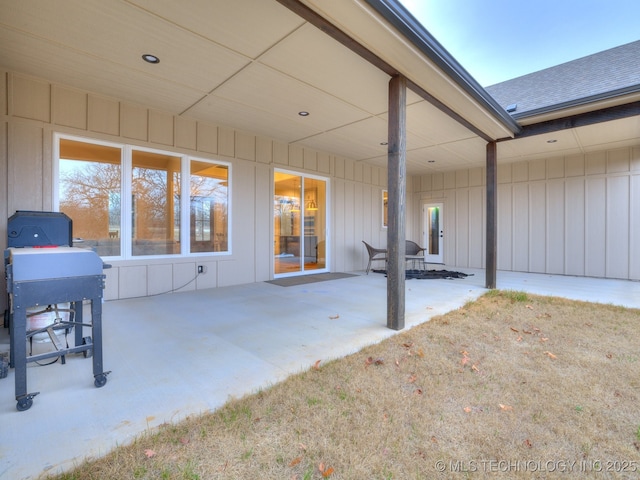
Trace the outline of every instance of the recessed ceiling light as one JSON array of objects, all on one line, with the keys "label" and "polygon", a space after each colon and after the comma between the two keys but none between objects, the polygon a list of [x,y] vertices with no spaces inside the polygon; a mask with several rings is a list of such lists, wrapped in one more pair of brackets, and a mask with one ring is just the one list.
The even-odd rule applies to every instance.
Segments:
[{"label": "recessed ceiling light", "polygon": [[307,111],[301,111],[297,113],[299,114],[297,115],[304,117],[309,116],[309,112]]},{"label": "recessed ceiling light", "polygon": [[550,143],[555,143],[558,141],[555,139],[551,139],[546,141],[548,142],[546,143],[552,144]]},{"label": "recessed ceiling light", "polygon": [[158,64],[160,61],[158,57],[154,55],[150,54],[143,54],[142,57],[143,60],[149,63],[154,64]]}]

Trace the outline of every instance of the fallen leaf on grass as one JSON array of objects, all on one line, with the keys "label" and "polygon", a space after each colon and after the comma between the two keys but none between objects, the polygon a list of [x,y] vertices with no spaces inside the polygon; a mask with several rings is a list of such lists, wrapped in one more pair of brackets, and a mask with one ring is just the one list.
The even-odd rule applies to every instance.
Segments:
[{"label": "fallen leaf on grass", "polygon": [[524,441],[524,445],[529,448],[532,448],[532,444],[529,439],[527,439]]},{"label": "fallen leaf on grass", "polygon": [[526,309],[527,308],[531,310],[533,310],[533,306],[531,305],[526,305]]},{"label": "fallen leaf on grass", "polygon": [[415,375],[411,375],[408,380],[409,383],[413,383],[417,380],[417,376]]},{"label": "fallen leaf on grass", "polygon": [[146,449],[145,448],[144,453],[147,458],[151,458],[157,455],[156,452],[150,449]]},{"label": "fallen leaf on grass", "polygon": [[299,464],[301,462],[302,458],[303,457],[296,457],[289,463],[289,467],[292,467]]},{"label": "fallen leaf on grass", "polygon": [[382,358],[373,359],[373,357],[368,357],[365,361],[365,366],[367,367],[372,364],[376,365],[380,365],[384,364],[384,359]]},{"label": "fallen leaf on grass", "polygon": [[476,365],[474,365],[476,364],[472,365],[471,369],[474,371],[478,372],[479,373],[480,371]]},{"label": "fallen leaf on grass", "polygon": [[325,479],[334,473],[334,471],[333,467],[331,467],[325,468],[325,467],[324,463],[320,463],[318,467],[319,472],[320,472]]},{"label": "fallen leaf on grass", "polygon": [[314,371],[315,370],[320,370],[320,368],[319,366],[321,362],[321,360],[317,360],[312,367]]},{"label": "fallen leaf on grass", "polygon": [[519,336],[516,341],[518,342],[522,342],[523,338],[522,336]]},{"label": "fallen leaf on grass", "polygon": [[333,316],[329,316],[329,319],[336,319],[340,318],[339,314],[337,314]]},{"label": "fallen leaf on grass", "polygon": [[504,411],[509,411],[513,410],[513,407],[509,405],[499,404],[500,409]]},{"label": "fallen leaf on grass", "polygon": [[180,439],[180,443],[184,445],[185,445],[189,444],[190,440],[188,438],[184,437]]},{"label": "fallen leaf on grass", "polygon": [[408,349],[409,349],[415,344],[412,342],[408,342],[410,343],[403,343],[403,347],[407,348]]},{"label": "fallen leaf on grass", "polygon": [[513,327],[510,327],[510,329],[514,332],[518,333],[519,331],[519,330]]},{"label": "fallen leaf on grass", "polygon": [[472,411],[471,407],[465,407],[464,410],[466,413],[470,413]]},{"label": "fallen leaf on grass", "polygon": [[558,357],[552,353],[548,351],[543,352],[548,355],[551,359],[555,359]]},{"label": "fallen leaf on grass", "polygon": [[545,342],[549,340],[547,337],[544,337],[540,338],[540,340],[541,342]]}]

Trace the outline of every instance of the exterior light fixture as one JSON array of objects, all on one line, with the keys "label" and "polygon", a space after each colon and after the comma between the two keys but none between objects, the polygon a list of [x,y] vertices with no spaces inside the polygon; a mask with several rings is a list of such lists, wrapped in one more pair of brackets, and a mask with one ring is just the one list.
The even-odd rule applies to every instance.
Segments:
[{"label": "exterior light fixture", "polygon": [[552,143],[556,143],[558,141],[555,139],[554,139],[547,140],[547,143],[552,144]]},{"label": "exterior light fixture", "polygon": [[428,163],[435,163],[435,160],[428,160]]},{"label": "exterior light fixture", "polygon": [[309,112],[307,111],[302,111],[298,112],[298,115],[304,117],[305,117],[309,116]]},{"label": "exterior light fixture", "polygon": [[143,60],[148,63],[153,64],[158,64],[160,61],[158,57],[154,55],[150,54],[143,54],[142,57]]},{"label": "exterior light fixture", "polygon": [[388,142],[380,142],[380,145],[383,146],[387,146],[388,144]]}]

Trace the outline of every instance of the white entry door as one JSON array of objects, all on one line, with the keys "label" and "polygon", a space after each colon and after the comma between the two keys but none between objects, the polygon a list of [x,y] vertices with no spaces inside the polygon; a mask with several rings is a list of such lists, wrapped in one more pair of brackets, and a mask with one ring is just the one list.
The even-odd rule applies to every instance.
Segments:
[{"label": "white entry door", "polygon": [[443,248],[443,203],[423,204],[424,245],[426,249],[425,254],[425,263],[444,263]]}]

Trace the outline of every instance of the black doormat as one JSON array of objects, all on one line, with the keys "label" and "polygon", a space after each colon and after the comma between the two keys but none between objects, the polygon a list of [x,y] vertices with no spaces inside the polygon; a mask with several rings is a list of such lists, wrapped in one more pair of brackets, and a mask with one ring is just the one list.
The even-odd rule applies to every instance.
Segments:
[{"label": "black doormat", "polygon": [[352,277],[357,275],[346,273],[322,273],[320,274],[316,274],[296,276],[277,279],[265,282],[275,285],[286,287],[294,286],[326,281],[339,279]]},{"label": "black doormat", "polygon": [[[465,278],[469,276],[473,276],[473,274],[467,274],[460,272],[444,270],[406,270],[406,279],[456,279]],[[386,275],[386,270],[372,270],[376,273],[381,273]]]}]

